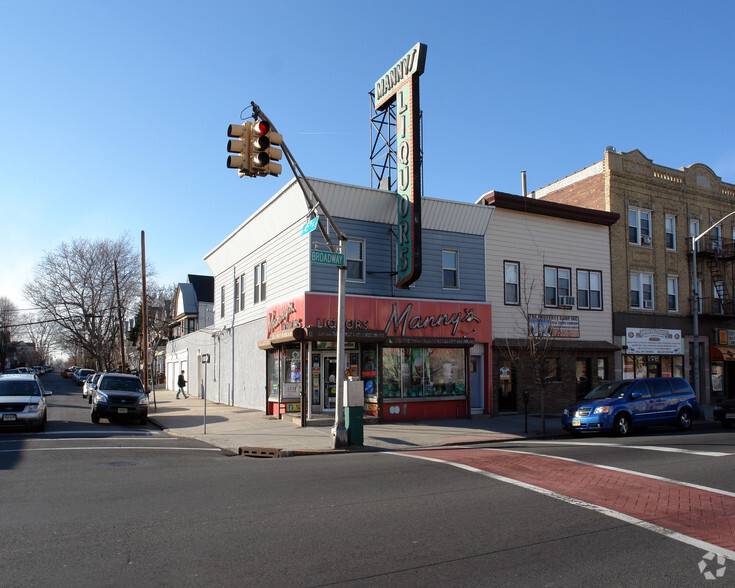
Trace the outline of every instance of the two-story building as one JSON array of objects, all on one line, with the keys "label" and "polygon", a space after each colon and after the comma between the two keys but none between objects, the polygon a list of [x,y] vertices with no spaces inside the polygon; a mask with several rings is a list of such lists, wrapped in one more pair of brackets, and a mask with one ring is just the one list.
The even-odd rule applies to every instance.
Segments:
[{"label": "two-story building", "polygon": [[545,412],[555,413],[584,395],[599,382],[611,379],[615,352],[619,350],[612,340],[612,281],[610,269],[610,229],[619,218],[618,214],[492,191],[478,200],[494,210],[486,240],[487,300],[493,304],[493,359],[492,380],[494,412],[513,412],[525,409],[523,392],[528,392],[529,411],[541,411],[541,393],[545,396]]},{"label": "two-story building", "polygon": [[[409,289],[396,289],[397,201],[394,193],[312,179],[311,183],[347,241],[345,250],[346,278],[346,375],[361,378],[365,387],[365,412],[386,421],[457,417],[494,411],[489,379],[492,351],[491,310],[486,301],[486,238],[492,207],[426,198],[422,199],[422,275]],[[326,251],[321,231],[304,232],[310,211],[298,182],[294,179],[204,257],[214,276],[214,325],[171,341],[167,353],[173,359],[167,372],[170,387],[180,368],[188,371],[189,391],[222,403],[258,409],[276,415],[294,411],[305,415],[333,411],[335,403],[338,266],[310,261],[312,250]]]}]

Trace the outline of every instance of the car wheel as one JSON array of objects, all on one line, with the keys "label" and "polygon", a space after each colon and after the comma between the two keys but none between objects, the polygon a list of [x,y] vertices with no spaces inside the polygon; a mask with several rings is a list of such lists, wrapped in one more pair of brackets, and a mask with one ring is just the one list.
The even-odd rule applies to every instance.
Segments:
[{"label": "car wheel", "polygon": [[146,425],[147,423],[147,417],[148,416],[144,415],[139,418],[139,424],[142,425]]},{"label": "car wheel", "polygon": [[692,415],[691,411],[687,408],[683,408],[680,412],[678,416],[677,423],[677,428],[683,431],[690,430],[692,423]]},{"label": "car wheel", "polygon": [[91,393],[88,397],[88,403],[91,404],[92,404],[92,397]]},{"label": "car wheel", "polygon": [[729,421],[725,420],[722,421],[723,427],[728,429],[731,428],[731,424]]},{"label": "car wheel", "polygon": [[625,413],[619,413],[615,418],[613,428],[613,433],[617,436],[624,436],[628,435],[631,431],[632,425],[630,416]]},{"label": "car wheel", "polygon": [[98,413],[93,409],[91,412],[91,421],[96,424],[100,422],[100,418]]},{"label": "car wheel", "polygon": [[45,431],[47,422],[47,413],[44,413],[42,420],[39,424],[36,430],[40,432]]}]

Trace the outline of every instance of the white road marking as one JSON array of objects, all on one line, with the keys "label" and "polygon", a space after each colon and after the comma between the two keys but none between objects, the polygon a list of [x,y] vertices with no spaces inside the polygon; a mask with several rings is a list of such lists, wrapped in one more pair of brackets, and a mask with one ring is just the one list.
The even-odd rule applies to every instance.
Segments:
[{"label": "white road marking", "polygon": [[141,450],[139,449],[166,451],[223,451],[218,447],[208,448],[175,447],[133,446],[93,446],[91,447],[63,447],[31,448],[25,447],[10,449],[0,449],[0,453],[34,452],[49,451],[76,451],[99,450],[109,451],[112,450]]},{"label": "white road marking", "polygon": [[702,451],[660,446],[630,445],[624,445],[612,443],[604,443],[582,442],[572,441],[568,442],[558,441],[521,441],[525,444],[555,445],[571,447],[578,446],[605,447],[629,449],[634,449],[663,452],[676,453],[713,457],[722,457],[735,455],[733,452]]},{"label": "white road marking", "polygon": [[609,517],[617,519],[700,549],[720,555],[735,561],[735,552],[670,530],[604,507],[570,497],[536,486],[517,480],[482,470],[475,467],[431,457],[399,453],[399,455],[450,465],[500,481],[510,484],[577,506],[590,510]]}]

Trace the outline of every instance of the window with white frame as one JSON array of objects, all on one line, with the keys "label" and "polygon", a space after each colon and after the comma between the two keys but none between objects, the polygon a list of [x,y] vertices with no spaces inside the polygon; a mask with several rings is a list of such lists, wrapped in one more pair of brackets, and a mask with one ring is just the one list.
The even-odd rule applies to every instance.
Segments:
[{"label": "window with white frame", "polygon": [[240,309],[245,311],[246,299],[245,279],[245,274],[240,275]]},{"label": "window with white frame", "polygon": [[442,250],[442,288],[458,288],[458,252],[455,250]]},{"label": "window with white frame", "polygon": [[[700,225],[699,221],[694,219],[690,219],[689,224],[689,232],[690,238],[696,238],[699,234],[699,229]],[[696,251],[700,251],[700,244],[698,241],[696,244]],[[689,249],[691,252],[691,242]]]},{"label": "window with white frame", "polygon": [[223,285],[221,288],[220,298],[221,306],[221,318],[225,316],[225,288]]},{"label": "window with white frame", "polygon": [[602,310],[602,274],[600,271],[582,270],[577,270],[577,308],[581,309]]},{"label": "window with white frame", "polygon": [[254,266],[253,275],[254,279],[253,292],[253,300],[254,304],[264,301],[266,298],[266,261]]},{"label": "window with white frame", "polygon": [[234,313],[236,313],[240,310],[239,305],[240,300],[239,285],[239,278],[234,278],[234,290],[233,297]]},{"label": "window with white frame", "polygon": [[678,312],[678,277],[673,276],[669,276],[667,279],[667,307],[668,311],[673,312]]},{"label": "window with white frame", "polygon": [[634,208],[629,208],[628,219],[629,243],[639,245],[651,245],[651,215],[650,211]]},{"label": "window with white frame", "polygon": [[667,214],[665,217],[665,234],[666,248],[669,250],[676,250],[676,216]]},{"label": "window with white frame", "polygon": [[365,281],[365,266],[364,259],[365,245],[364,240],[346,240],[346,246],[345,257],[347,268],[346,279],[354,281]]},{"label": "window with white frame", "polygon": [[724,309],[722,300],[723,298],[723,289],[724,287],[722,281],[713,281],[713,312],[717,314],[724,314]]},{"label": "window with white frame", "polygon": [[722,249],[722,233],[721,226],[718,225],[713,227],[710,234],[711,235],[710,240],[712,246],[712,250],[719,253]]},{"label": "window with white frame", "polygon": [[519,262],[504,262],[504,302],[508,305],[517,305],[520,303],[519,294],[519,289],[520,285],[519,280]]},{"label": "window with white frame", "polygon": [[630,286],[631,308],[649,310],[653,310],[653,274],[636,272],[632,272],[630,276]]},{"label": "window with white frame", "polygon": [[565,306],[573,304],[571,294],[571,270],[567,268],[550,267],[548,266],[544,268],[544,302],[545,306]]}]

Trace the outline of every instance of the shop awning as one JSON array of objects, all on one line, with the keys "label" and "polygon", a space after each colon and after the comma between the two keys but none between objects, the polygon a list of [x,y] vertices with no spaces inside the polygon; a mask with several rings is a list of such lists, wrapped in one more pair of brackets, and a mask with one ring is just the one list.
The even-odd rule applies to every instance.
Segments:
[{"label": "shop awning", "polygon": [[735,361],[735,347],[725,346],[710,346],[710,359],[713,361]]}]

